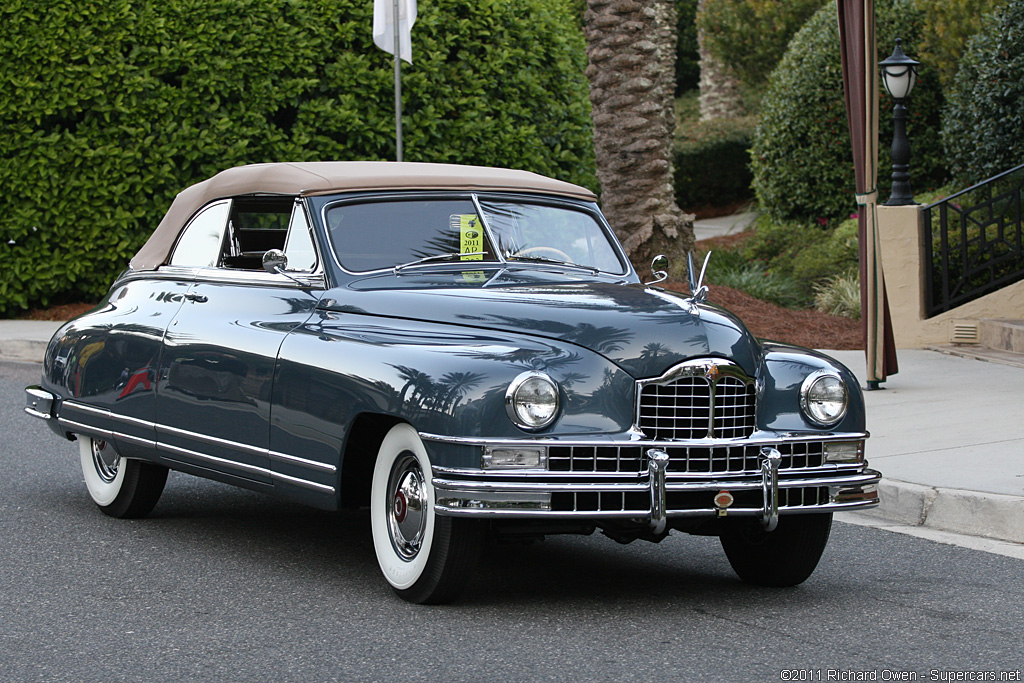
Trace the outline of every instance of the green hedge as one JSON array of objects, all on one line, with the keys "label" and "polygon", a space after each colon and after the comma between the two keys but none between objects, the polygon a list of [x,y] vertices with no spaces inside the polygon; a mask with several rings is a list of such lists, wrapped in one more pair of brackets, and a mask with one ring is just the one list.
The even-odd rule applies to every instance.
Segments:
[{"label": "green hedge", "polygon": [[[30,306],[99,297],[156,225],[177,191],[230,166],[261,161],[394,158],[392,57],[373,46],[371,32],[372,3],[367,0],[171,0],[158,3],[11,0],[0,9],[0,93],[0,237],[8,265],[0,271],[0,314],[11,315]],[[584,45],[569,4],[544,0],[436,0],[422,4],[414,31],[414,65],[404,67],[406,160],[498,165],[524,168],[596,188]]]},{"label": "green hedge", "polygon": [[969,186],[1024,163],[1024,28],[1024,0],[1012,0],[1006,7],[988,16],[982,29],[970,42],[954,82],[943,118],[943,139],[953,174],[961,187]]},{"label": "green hedge", "polygon": [[[796,35],[783,59],[772,74],[762,105],[761,115],[752,150],[753,184],[762,209],[778,219],[844,219],[855,210],[853,159],[845,110],[835,5],[826,3]],[[923,66],[916,89],[908,101],[908,129],[912,150],[910,173],[915,191],[940,185],[946,174],[939,130],[942,96],[936,71]],[[923,15],[901,0],[880,0],[876,3],[877,43],[881,59],[890,54],[896,38],[901,36],[906,53],[913,56],[923,25]],[[889,149],[892,138],[892,99],[881,93],[879,175],[878,185],[884,202],[888,194],[891,161]]]},{"label": "green hedge", "polygon": [[684,125],[678,128],[674,151],[674,175],[677,204],[685,211],[694,211],[704,207],[729,205],[752,198],[750,162],[750,150],[756,123],[752,116],[734,119],[721,119]]},{"label": "green hedge", "polygon": [[731,67],[738,77],[747,85],[756,86],[763,82],[784,55],[793,36],[822,5],[822,0],[704,0],[703,10],[697,16],[698,23],[703,27],[709,49],[714,56]]}]

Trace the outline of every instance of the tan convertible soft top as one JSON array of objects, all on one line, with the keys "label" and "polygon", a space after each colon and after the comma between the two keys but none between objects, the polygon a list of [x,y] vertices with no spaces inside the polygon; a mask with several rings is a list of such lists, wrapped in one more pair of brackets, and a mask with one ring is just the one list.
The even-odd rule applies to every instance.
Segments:
[{"label": "tan convertible soft top", "polygon": [[595,202],[596,196],[585,188],[525,171],[485,167],[442,164],[366,161],[346,162],[311,162],[255,164],[228,169],[208,179],[187,188],[177,195],[167,213],[149,239],[130,262],[133,270],[151,270],[167,262],[174,244],[183,227],[198,210],[214,199],[251,194],[310,195],[357,191],[430,189],[473,191],[495,190],[552,194]]}]

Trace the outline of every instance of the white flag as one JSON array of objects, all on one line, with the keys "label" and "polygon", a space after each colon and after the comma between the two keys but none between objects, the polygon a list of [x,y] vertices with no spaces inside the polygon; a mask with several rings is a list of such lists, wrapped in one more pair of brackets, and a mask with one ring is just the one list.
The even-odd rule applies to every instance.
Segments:
[{"label": "white flag", "polygon": [[[391,54],[395,54],[394,44],[395,40],[395,23],[394,18],[395,0],[374,0],[373,33],[374,43],[381,49]],[[412,64],[411,29],[417,17],[417,0],[398,0],[398,22],[400,42],[400,58]]]}]

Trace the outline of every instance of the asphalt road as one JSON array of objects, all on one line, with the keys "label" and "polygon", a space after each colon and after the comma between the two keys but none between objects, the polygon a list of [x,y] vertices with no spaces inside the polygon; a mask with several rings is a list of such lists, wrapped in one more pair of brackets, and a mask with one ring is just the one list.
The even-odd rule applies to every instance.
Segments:
[{"label": "asphalt road", "polygon": [[[699,680],[703,681],[856,680],[859,672],[883,681],[905,671],[925,680],[1003,680],[1019,680],[1024,663],[1024,561],[838,522],[818,571],[801,587],[773,590],[751,588],[736,580],[716,540],[676,535],[658,545],[639,542],[624,547],[602,536],[554,538],[538,545],[489,547],[473,585],[459,604],[440,607],[413,606],[396,599],[377,572],[365,514],[321,512],[174,472],[152,517],[128,522],[104,517],[87,498],[74,444],[61,441],[40,421],[22,414],[22,387],[38,380],[38,365],[0,363],[0,467],[5,475],[0,481],[0,679],[7,681],[115,681],[586,680]],[[950,672],[992,672],[994,678],[950,678]]]}]

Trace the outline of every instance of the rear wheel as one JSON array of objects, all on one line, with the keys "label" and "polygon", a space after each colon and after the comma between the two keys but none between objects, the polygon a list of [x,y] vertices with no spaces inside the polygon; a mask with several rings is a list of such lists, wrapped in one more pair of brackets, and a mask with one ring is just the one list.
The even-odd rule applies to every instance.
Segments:
[{"label": "rear wheel", "polygon": [[137,460],[130,460],[122,457],[111,442],[79,435],[80,460],[85,481],[91,498],[101,511],[108,515],[119,518],[134,518],[143,517],[150,513],[158,501],[166,483],[168,469],[164,466]]},{"label": "rear wheel", "polygon": [[766,533],[758,521],[751,519],[728,520],[723,526],[720,539],[729,561],[737,575],[744,581],[755,585],[775,587],[793,586],[803,582],[813,573],[827,544],[832,520],[832,513],[784,516],[774,531]]},{"label": "rear wheel", "polygon": [[480,527],[477,521],[435,515],[429,458],[416,431],[410,425],[402,423],[390,429],[380,446],[372,477],[370,513],[374,547],[381,571],[395,592],[404,599],[418,604],[436,604],[453,601],[464,588],[476,564],[481,540]]}]

